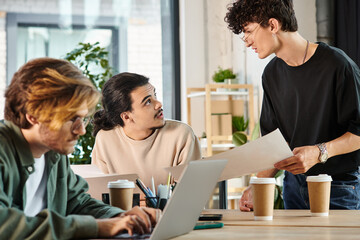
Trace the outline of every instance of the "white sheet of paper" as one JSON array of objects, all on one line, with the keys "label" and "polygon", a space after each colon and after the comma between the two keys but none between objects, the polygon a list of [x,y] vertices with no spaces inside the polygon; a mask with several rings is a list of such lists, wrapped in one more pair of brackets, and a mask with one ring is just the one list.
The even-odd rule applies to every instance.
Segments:
[{"label": "white sheet of paper", "polygon": [[[205,160],[218,159],[227,159],[228,162],[219,180],[220,181],[238,177],[249,174],[254,173],[273,168],[273,165],[277,162],[292,156],[293,154],[278,128],[276,130],[264,136],[253,141],[225,152],[211,156],[203,159]],[[171,172],[172,176],[176,179],[180,177],[185,165],[181,165],[173,167],[165,168],[166,171]]]}]

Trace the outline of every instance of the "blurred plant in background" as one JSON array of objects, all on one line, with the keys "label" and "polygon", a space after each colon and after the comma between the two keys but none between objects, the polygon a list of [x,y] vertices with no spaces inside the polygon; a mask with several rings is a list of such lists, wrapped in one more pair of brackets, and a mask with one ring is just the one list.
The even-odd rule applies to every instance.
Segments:
[{"label": "blurred plant in background", "polygon": [[[80,69],[81,69],[84,75],[89,78],[96,88],[97,88],[100,92],[105,82],[113,75],[113,69],[110,67],[108,58],[109,52],[104,48],[100,47],[99,42],[93,44],[89,43],[79,43],[77,48],[66,54],[65,59],[72,63]],[[76,145],[75,146],[75,150],[69,158],[71,164],[91,164],[91,153],[96,139],[92,135],[93,128],[93,124],[91,121],[86,128],[86,134],[80,137]],[[96,110],[102,107],[100,101],[96,106]]]},{"label": "blurred plant in background", "polygon": [[245,120],[244,116],[233,116],[232,119],[232,124],[233,130],[232,141],[235,146],[240,146],[246,143],[248,139],[247,138],[246,132],[249,122],[249,120]]},{"label": "blurred plant in background", "polygon": [[212,77],[213,81],[218,83],[222,83],[226,80],[224,79],[234,79],[236,78],[236,74],[234,74],[232,69],[228,68],[229,69],[223,69],[219,66],[217,71],[216,71]]},{"label": "blurred plant in background", "polygon": [[[276,184],[275,187],[274,205],[274,209],[284,209],[283,192],[282,194],[283,188],[283,186],[281,185]],[[284,170],[279,170],[275,176],[274,177],[276,180],[278,177],[282,177]]]}]

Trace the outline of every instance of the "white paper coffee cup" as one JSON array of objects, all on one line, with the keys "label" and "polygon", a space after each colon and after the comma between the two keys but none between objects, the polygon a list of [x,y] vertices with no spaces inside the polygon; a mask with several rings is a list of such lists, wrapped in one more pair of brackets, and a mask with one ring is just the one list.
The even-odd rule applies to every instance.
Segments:
[{"label": "white paper coffee cup", "polygon": [[308,185],[308,190],[310,206],[311,215],[314,216],[328,216],[329,214],[330,197],[331,183],[332,179],[330,175],[324,174],[319,174],[321,175],[313,176],[308,176],[306,180]]},{"label": "white paper coffee cup", "polygon": [[257,220],[272,220],[273,218],[274,198],[275,182],[276,184],[275,178],[262,178],[252,177],[250,180],[251,187],[252,191],[253,205],[254,211],[254,219]]},{"label": "white paper coffee cup", "polygon": [[118,180],[116,181],[108,182],[108,186],[110,194],[110,205],[121,208],[121,209],[126,210],[130,210],[132,207],[133,194],[133,190],[135,186],[134,182],[126,180]]}]

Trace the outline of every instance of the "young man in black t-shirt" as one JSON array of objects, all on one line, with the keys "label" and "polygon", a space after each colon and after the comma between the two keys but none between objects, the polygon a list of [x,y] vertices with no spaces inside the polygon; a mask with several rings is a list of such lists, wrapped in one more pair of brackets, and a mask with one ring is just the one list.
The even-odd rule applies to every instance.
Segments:
[{"label": "young man in black t-shirt", "polygon": [[[258,177],[273,177],[279,169],[285,170],[284,189],[283,195],[286,209],[309,209],[309,203],[307,191],[306,175],[329,174],[333,179],[331,191],[330,209],[360,209],[360,176],[359,172],[360,158],[360,69],[343,51],[322,43],[312,43],[302,37],[297,31],[297,22],[291,0],[238,0],[229,7],[225,20],[234,34],[242,34],[242,38],[247,47],[251,47],[262,60],[274,52],[275,56],[266,67],[262,76],[263,81],[264,95],[260,121],[262,136],[279,128],[292,150],[294,155],[275,164],[273,169],[257,173]],[[248,188],[240,201],[240,209],[249,212],[252,208],[252,200],[250,188]]]}]

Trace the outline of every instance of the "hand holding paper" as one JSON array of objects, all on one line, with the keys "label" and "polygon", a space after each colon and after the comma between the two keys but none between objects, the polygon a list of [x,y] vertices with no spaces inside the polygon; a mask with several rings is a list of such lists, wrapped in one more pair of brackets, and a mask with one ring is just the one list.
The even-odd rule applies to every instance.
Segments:
[{"label": "hand holding paper", "polygon": [[308,146],[298,147],[293,150],[294,156],[292,156],[275,164],[275,168],[288,171],[295,175],[307,172],[311,167],[318,163],[319,163],[319,150],[317,146],[311,145],[313,146]]},{"label": "hand holding paper", "polygon": [[[219,179],[219,181],[230,179],[248,174],[255,173],[275,167],[274,164],[293,155],[288,145],[278,129],[256,140],[222,153],[202,159],[204,160],[225,159],[229,160]],[[179,178],[185,165],[181,165],[164,169],[169,172],[177,179]]]}]

